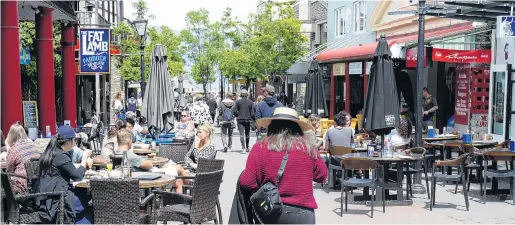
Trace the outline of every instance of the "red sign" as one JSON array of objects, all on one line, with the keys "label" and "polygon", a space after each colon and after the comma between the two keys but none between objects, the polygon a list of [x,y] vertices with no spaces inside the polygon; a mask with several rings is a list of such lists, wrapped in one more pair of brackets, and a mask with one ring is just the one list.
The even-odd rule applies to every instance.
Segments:
[{"label": "red sign", "polygon": [[[417,68],[417,62],[418,52],[417,48],[406,49],[406,68]],[[426,54],[425,50],[426,50],[424,47],[424,67],[428,66],[427,65]]]},{"label": "red sign", "polygon": [[463,64],[456,64],[456,76],[455,109],[455,123],[457,124],[468,125],[468,114],[470,106],[469,101],[469,87],[470,87],[469,83],[470,77],[470,64],[467,63]]},{"label": "red sign", "polygon": [[[119,46],[118,46],[111,44],[110,47],[110,55],[121,55],[121,52]],[[76,50],[74,51],[79,51],[80,47],[80,42],[78,39],[74,48]]]},{"label": "red sign", "polygon": [[491,50],[460,50],[440,49],[434,48],[433,50],[432,57],[433,61],[447,62],[464,63],[491,63]]}]

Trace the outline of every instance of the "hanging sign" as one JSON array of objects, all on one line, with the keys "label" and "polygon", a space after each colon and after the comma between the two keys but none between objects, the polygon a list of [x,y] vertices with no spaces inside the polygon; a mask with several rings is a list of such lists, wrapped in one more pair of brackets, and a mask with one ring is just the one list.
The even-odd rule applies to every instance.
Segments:
[{"label": "hanging sign", "polygon": [[[406,49],[406,68],[417,68],[417,62],[418,52],[417,48]],[[426,54],[425,47],[424,49],[424,67],[428,66],[427,65]]]},{"label": "hanging sign", "polygon": [[349,74],[352,75],[362,75],[363,73],[363,63],[361,62],[353,62],[349,63]]},{"label": "hanging sign", "polygon": [[455,104],[455,123],[457,124],[468,125],[469,100],[469,90],[470,68],[470,64],[467,63],[463,64],[456,64],[456,81]]},{"label": "hanging sign", "polygon": [[21,47],[20,50],[20,64],[23,65],[29,65],[31,60],[30,49],[29,47]]},{"label": "hanging sign", "polygon": [[510,37],[515,37],[515,16],[498,16],[497,19],[498,36],[499,38]]},{"label": "hanging sign", "polygon": [[345,63],[337,63],[333,64],[333,76],[341,76],[345,75]]},{"label": "hanging sign", "polygon": [[80,30],[80,47],[79,51],[80,73],[110,73],[110,32],[109,28],[85,28]]},{"label": "hanging sign", "polygon": [[433,48],[433,53],[432,57],[433,61],[445,62],[462,63],[491,63],[491,50],[459,50],[441,49]]}]

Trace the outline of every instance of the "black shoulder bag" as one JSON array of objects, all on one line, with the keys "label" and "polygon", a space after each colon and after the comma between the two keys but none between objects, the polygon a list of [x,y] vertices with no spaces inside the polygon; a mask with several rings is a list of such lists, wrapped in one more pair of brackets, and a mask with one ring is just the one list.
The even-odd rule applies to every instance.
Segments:
[{"label": "black shoulder bag", "polygon": [[276,186],[272,182],[268,182],[263,185],[255,192],[254,192],[250,198],[250,202],[253,209],[258,220],[263,224],[262,218],[266,218],[272,215],[280,215],[282,211],[282,203],[279,192],[278,188],[281,180],[288,160],[289,150],[286,150],[286,152],[282,159],[281,165],[278,172]]}]

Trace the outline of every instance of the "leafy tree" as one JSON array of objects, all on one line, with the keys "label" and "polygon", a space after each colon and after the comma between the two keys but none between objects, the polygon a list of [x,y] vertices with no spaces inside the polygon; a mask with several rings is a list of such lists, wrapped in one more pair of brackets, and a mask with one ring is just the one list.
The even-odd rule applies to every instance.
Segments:
[{"label": "leafy tree", "polygon": [[[182,74],[183,72],[184,63],[182,58],[181,37],[168,27],[164,26],[157,28],[152,26],[148,26],[147,31],[148,39],[144,53],[145,65],[149,66],[151,62],[151,57],[150,59],[154,44],[161,44],[166,48],[168,69],[171,76],[176,76]],[[113,34],[122,36],[123,37],[120,43],[120,48],[123,56],[121,61],[119,64],[119,68],[123,78],[130,81],[140,81],[141,77],[140,38],[133,26],[124,22],[113,29]],[[144,0],[133,2],[133,6],[136,10],[136,16],[146,17],[151,19],[155,17],[151,14],[148,14],[148,8],[147,4]],[[146,80],[150,73],[150,67],[146,67],[145,70]]]},{"label": "leafy tree", "polygon": [[247,87],[250,83],[250,79],[266,79],[269,75],[284,74],[289,67],[294,64],[296,59],[303,54],[305,50],[303,45],[308,39],[301,33],[301,22],[295,18],[293,9],[291,6],[274,3],[269,3],[261,14],[257,15],[250,15],[250,20],[247,24],[235,23],[229,37],[234,45],[233,49],[225,51],[222,57],[220,68],[224,75],[231,79],[247,78]]}]

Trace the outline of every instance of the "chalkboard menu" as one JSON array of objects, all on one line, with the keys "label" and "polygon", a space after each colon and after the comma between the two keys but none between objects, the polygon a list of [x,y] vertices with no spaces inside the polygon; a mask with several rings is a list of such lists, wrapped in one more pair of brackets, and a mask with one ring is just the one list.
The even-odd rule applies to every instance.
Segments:
[{"label": "chalkboard menu", "polygon": [[24,122],[24,126],[27,128],[37,128],[38,126],[38,113],[37,102],[35,101],[23,101],[23,110]]}]

